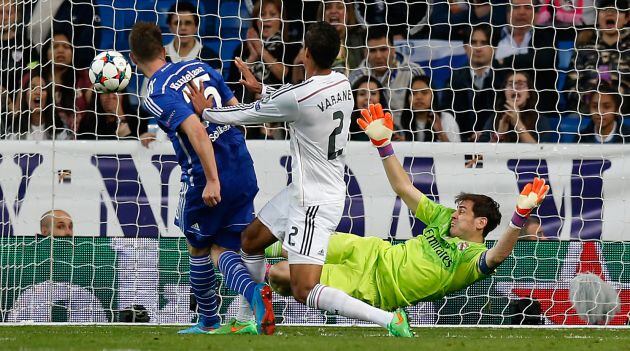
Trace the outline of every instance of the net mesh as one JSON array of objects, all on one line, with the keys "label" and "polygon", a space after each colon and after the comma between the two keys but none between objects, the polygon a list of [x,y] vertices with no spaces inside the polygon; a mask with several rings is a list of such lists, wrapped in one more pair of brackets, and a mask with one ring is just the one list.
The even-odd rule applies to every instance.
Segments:
[{"label": "net mesh", "polygon": [[[630,133],[627,125],[630,57],[627,2],[623,0],[579,1],[391,1],[264,1],[230,0],[88,1],[74,0],[32,1],[2,0],[0,63],[0,321],[113,322],[133,306],[142,306],[155,323],[188,323],[196,317],[191,308],[185,240],[173,222],[179,189],[179,167],[167,140],[142,105],[148,85],[134,65],[132,81],[124,92],[103,95],[92,90],[87,71],[93,56],[104,50],[117,50],[129,58],[128,36],[134,23],[145,20],[160,25],[169,61],[199,58],[220,72],[241,103],[259,98],[243,89],[233,57],[243,57],[259,80],[271,86],[304,81],[302,44],[309,25],[321,19],[336,24],[342,47],[333,68],[349,76],[357,109],[379,101],[394,115],[399,157],[417,187],[434,200],[448,205],[461,190],[487,194],[503,204],[503,218],[509,218],[516,193],[537,173],[552,183],[551,196],[538,211],[526,241],[519,242],[512,257],[492,276],[442,300],[408,307],[413,324],[584,324],[569,298],[569,282],[579,273],[591,272],[614,285],[621,307],[603,323],[627,324],[629,302],[625,235],[627,220],[625,142]],[[372,166],[376,157],[355,121],[354,115],[346,158],[347,199],[339,231],[400,241],[420,234],[423,225],[409,218],[403,203],[390,192],[383,174]],[[257,210],[291,179],[287,143],[254,140],[288,140],[287,125],[275,123],[244,128],[257,169],[261,191],[256,201]],[[291,299],[277,296],[274,306],[282,324],[353,324],[358,322],[308,309]],[[237,313],[236,297],[221,286],[221,315],[227,319]],[[505,227],[506,222],[490,235],[489,247]]]}]

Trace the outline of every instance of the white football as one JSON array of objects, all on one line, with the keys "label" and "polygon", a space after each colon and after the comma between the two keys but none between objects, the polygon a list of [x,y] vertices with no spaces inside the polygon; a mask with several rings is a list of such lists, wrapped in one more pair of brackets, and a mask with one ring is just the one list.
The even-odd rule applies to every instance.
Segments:
[{"label": "white football", "polygon": [[89,70],[89,76],[94,88],[97,92],[107,93],[123,91],[129,83],[131,76],[131,66],[122,54],[114,50],[110,50],[99,53],[94,59],[90,65]]}]

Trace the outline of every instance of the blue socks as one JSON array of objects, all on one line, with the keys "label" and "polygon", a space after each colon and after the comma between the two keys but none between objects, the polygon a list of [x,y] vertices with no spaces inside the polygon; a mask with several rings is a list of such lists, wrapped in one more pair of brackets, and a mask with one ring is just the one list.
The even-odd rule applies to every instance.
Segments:
[{"label": "blue socks", "polygon": [[190,279],[191,289],[197,301],[197,309],[199,316],[199,322],[205,327],[210,327],[215,325],[220,322],[218,311],[219,304],[215,289],[216,285],[216,280],[213,263],[209,256],[189,256],[190,268]]},{"label": "blue socks", "polygon": [[218,260],[219,269],[223,274],[225,283],[230,289],[244,296],[251,306],[255,291],[256,283],[251,277],[246,267],[245,267],[239,254],[231,251],[226,251],[221,253]]}]

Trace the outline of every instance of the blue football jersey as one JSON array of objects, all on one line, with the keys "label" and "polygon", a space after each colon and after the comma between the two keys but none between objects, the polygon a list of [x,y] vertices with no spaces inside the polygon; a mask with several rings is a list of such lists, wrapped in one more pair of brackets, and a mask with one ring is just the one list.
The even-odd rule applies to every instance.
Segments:
[{"label": "blue football jersey", "polygon": [[[205,186],[205,177],[201,163],[186,134],[178,132],[178,127],[186,119],[195,113],[194,108],[183,90],[188,90],[187,83],[193,82],[199,86],[202,82],[205,96],[213,95],[215,106],[222,106],[234,96],[225,83],[221,75],[205,63],[196,60],[176,63],[167,63],[152,76],[148,84],[148,95],[144,107],[154,115],[160,128],[165,131],[173,145],[182,173],[181,181],[193,187]],[[216,124],[202,121],[212,142],[223,193],[224,188],[233,179],[238,179],[239,172],[253,172],[253,163],[245,144],[242,132],[233,126]]]}]

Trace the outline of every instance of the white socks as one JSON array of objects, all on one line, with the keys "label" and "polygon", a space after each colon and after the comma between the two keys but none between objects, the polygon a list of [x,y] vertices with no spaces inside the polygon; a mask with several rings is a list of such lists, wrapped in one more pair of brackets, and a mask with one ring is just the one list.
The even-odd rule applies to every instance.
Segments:
[{"label": "white socks", "polygon": [[342,291],[325,285],[317,284],[311,291],[307,298],[307,306],[318,309],[323,310],[346,317],[371,322],[376,324],[385,328],[391,322],[394,317],[393,313],[384,311],[369,305],[361,301],[350,296]]},{"label": "white socks", "polygon": [[[266,272],[265,259],[264,255],[249,255],[240,250],[240,254],[242,258],[244,265],[249,272],[251,277],[256,283],[260,283],[264,281],[265,273]],[[239,295],[240,303],[238,312],[236,319],[240,322],[246,322],[252,319],[253,312],[249,304],[245,298]]]}]

